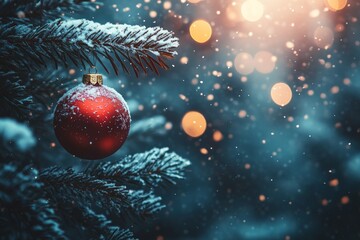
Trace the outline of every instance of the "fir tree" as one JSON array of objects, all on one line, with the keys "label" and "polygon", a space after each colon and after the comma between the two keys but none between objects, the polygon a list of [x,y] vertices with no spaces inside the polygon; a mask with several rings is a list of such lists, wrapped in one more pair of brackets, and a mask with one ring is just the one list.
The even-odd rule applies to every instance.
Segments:
[{"label": "fir tree", "polygon": [[[53,104],[73,83],[66,73],[65,68],[71,67],[86,69],[95,65],[95,60],[107,72],[113,71],[117,76],[121,72],[138,75],[142,73],[154,72],[159,75],[159,68],[168,69],[165,59],[174,57],[178,41],[172,33],[158,27],[152,28],[107,23],[103,25],[83,19],[79,20],[70,19],[66,14],[74,11],[95,10],[101,3],[83,0],[32,0],[28,1],[2,0],[0,4],[0,143],[0,236],[5,239],[133,239],[135,235],[128,229],[129,221],[135,218],[147,218],[165,207],[158,196],[154,192],[156,188],[171,184],[184,177],[184,169],[191,163],[165,148],[154,148],[148,151],[121,158],[114,157],[110,161],[86,164],[82,162],[71,164],[75,159],[67,160],[60,154],[60,159],[53,159],[54,153],[48,153],[49,136],[53,136],[51,126]],[[128,141],[137,142],[142,141],[139,136],[157,134],[157,126],[165,122],[161,115],[135,121]]]}]

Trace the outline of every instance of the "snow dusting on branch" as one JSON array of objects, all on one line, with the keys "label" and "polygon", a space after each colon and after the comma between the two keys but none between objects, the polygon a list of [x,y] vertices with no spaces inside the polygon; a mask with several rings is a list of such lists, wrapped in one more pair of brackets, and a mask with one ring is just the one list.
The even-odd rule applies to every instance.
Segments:
[{"label": "snow dusting on branch", "polygon": [[20,151],[24,152],[30,149],[36,144],[36,140],[31,130],[25,125],[19,123],[12,119],[6,118],[1,118],[0,121],[0,138],[6,142],[15,143],[16,148]]},{"label": "snow dusting on branch", "polygon": [[178,38],[174,37],[173,33],[158,27],[131,26],[124,24],[114,24],[108,23],[103,25],[89,20],[61,20],[59,19],[39,27],[34,27],[15,24],[6,24],[4,31],[0,36],[0,43],[6,46],[1,53],[7,61],[11,60],[13,66],[22,67],[30,67],[29,62],[34,62],[38,68],[46,66],[50,60],[56,65],[61,64],[67,66],[69,61],[78,67],[81,65],[86,69],[86,64],[91,66],[96,64],[92,59],[96,59],[103,67],[109,74],[108,66],[103,61],[108,60],[115,73],[119,75],[119,65],[127,74],[131,68],[137,77],[140,71],[146,73],[150,70],[158,74],[158,68],[169,69],[168,65],[164,62],[164,58],[172,58],[178,53],[174,50],[179,46]]}]

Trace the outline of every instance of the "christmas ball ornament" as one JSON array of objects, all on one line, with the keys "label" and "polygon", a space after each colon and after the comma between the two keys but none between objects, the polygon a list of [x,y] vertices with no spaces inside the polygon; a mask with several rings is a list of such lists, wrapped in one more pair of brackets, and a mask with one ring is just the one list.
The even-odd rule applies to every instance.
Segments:
[{"label": "christmas ball ornament", "polygon": [[70,90],[59,100],[54,113],[54,126],[55,134],[62,146],[70,153],[80,158],[92,160],[105,158],[118,150],[123,144],[127,138],[129,132],[131,119],[128,107],[122,96],[113,89],[102,85],[103,79],[101,74],[85,74],[83,77],[83,83]]}]

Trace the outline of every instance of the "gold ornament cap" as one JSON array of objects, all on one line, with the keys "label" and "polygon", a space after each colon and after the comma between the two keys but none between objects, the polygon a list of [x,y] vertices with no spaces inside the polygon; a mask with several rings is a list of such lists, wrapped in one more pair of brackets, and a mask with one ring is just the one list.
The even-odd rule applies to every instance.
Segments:
[{"label": "gold ornament cap", "polygon": [[92,85],[96,86],[94,85],[101,86],[103,83],[103,78],[101,74],[93,73],[88,73],[90,74],[85,74],[84,73],[82,82],[86,85]]}]

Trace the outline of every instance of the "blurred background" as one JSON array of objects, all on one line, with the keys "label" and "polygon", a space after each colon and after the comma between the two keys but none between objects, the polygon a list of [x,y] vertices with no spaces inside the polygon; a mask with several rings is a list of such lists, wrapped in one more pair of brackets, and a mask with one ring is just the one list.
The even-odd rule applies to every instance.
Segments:
[{"label": "blurred background", "polygon": [[[73,16],[95,21],[161,27],[173,31],[180,40],[177,57],[169,62],[171,70],[160,72],[160,77],[153,74],[136,76],[123,74],[119,77],[107,75],[99,65],[97,69],[105,75],[105,85],[113,87],[124,96],[130,107],[133,119],[132,132],[124,146],[110,158],[118,158],[125,155],[166,146],[192,162],[185,179],[159,193],[168,207],[153,219],[134,223],[134,233],[142,239],[359,239],[360,203],[360,93],[360,23],[360,2],[356,0],[201,0],[135,0],[127,1],[106,0],[96,12],[86,11]],[[49,132],[37,133],[38,139],[44,143],[50,162],[70,166],[78,165],[85,166],[90,163],[74,158],[64,150],[53,135],[51,121],[49,121]],[[83,73],[80,69],[68,69],[65,77],[79,82]],[[49,108],[49,114],[53,109],[55,102]]]}]

